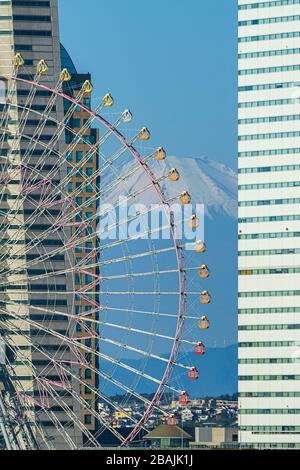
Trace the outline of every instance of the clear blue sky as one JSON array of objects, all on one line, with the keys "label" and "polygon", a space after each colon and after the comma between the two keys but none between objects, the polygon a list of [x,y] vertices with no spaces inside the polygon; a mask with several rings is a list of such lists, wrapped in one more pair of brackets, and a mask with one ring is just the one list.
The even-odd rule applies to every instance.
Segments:
[{"label": "clear blue sky", "polygon": [[172,154],[179,156],[205,156],[225,163],[236,169],[236,19],[237,11],[236,0],[153,0],[146,2],[139,0],[59,0],[61,21],[61,39],[77,66],[79,72],[92,72],[96,92],[99,96],[109,91],[115,96],[117,109],[130,108],[134,115],[137,129],[145,124],[151,129],[153,136],[153,146],[162,145]]}]

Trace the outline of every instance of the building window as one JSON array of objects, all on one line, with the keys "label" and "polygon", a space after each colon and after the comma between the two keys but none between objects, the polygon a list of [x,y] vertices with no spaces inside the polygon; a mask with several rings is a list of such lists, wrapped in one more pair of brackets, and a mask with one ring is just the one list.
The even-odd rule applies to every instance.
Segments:
[{"label": "building window", "polygon": [[90,415],[86,415],[85,414],[84,419],[85,424],[90,425],[92,422],[92,416]]},{"label": "building window", "polygon": [[52,34],[51,30],[14,30],[14,35],[17,36],[32,36],[43,37],[43,36],[47,37],[51,37],[52,35]]},{"label": "building window", "polygon": [[[12,5],[15,6],[36,7],[50,7],[50,1],[34,0],[12,0]],[[10,4],[10,2],[5,2],[6,4]]]},{"label": "building window", "polygon": [[76,162],[79,163],[83,158],[83,151],[76,151]]},{"label": "building window", "polygon": [[42,22],[51,22],[51,17],[49,16],[28,15],[14,15],[13,18],[14,21],[35,22],[33,21]]}]

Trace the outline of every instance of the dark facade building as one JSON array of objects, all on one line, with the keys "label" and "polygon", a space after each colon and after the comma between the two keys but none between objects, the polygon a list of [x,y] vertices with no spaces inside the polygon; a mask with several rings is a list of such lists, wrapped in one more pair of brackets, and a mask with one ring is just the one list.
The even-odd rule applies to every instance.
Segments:
[{"label": "dark facade building", "polygon": [[[74,134],[66,132],[66,139],[67,145],[72,146],[72,150],[68,153],[68,166],[67,171],[73,171],[74,175],[68,185],[69,192],[75,194],[76,200],[75,207],[81,209],[74,217],[75,227],[72,232],[78,229],[76,223],[83,223],[82,237],[89,237],[87,241],[75,248],[76,264],[81,264],[88,255],[91,267],[87,267],[82,273],[78,272],[75,277],[75,290],[79,291],[84,287],[84,296],[77,295],[75,299],[75,314],[87,313],[92,320],[97,320],[98,313],[97,308],[97,279],[99,274],[97,264],[98,259],[97,250],[97,219],[95,215],[98,205],[97,195],[100,189],[100,181],[97,176],[91,182],[91,176],[96,175],[98,168],[98,150],[95,146],[99,139],[98,129],[88,126],[78,144],[74,148]],[[97,395],[94,391],[98,389],[98,366],[97,355],[93,354],[86,365],[81,367],[81,378],[86,384],[81,386],[81,395],[87,406],[82,406],[81,413],[83,424],[93,433],[97,431],[98,421],[89,410],[98,410]],[[91,81],[91,75],[78,73],[71,58],[63,46],[61,46],[62,69],[67,68],[72,76],[72,80],[65,85],[65,93],[76,99],[85,81]],[[97,339],[95,337],[97,328],[95,323],[91,323],[88,330],[78,323],[76,328],[78,337],[87,345],[94,350],[98,349]],[[88,112],[78,107],[67,124],[78,134],[89,119]],[[91,93],[83,95],[82,101],[87,107],[91,108]],[[86,225],[89,218],[93,220]]]}]

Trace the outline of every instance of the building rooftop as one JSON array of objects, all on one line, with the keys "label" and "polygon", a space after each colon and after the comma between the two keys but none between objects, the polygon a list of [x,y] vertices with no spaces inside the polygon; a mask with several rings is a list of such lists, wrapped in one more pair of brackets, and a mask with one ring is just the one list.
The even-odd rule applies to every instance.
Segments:
[{"label": "building rooftop", "polygon": [[192,440],[192,436],[185,431],[181,428],[177,426],[170,426],[165,424],[161,424],[163,425],[160,425],[155,429],[144,436],[144,439],[153,439],[170,438],[175,439],[173,438],[184,439],[188,439]]}]

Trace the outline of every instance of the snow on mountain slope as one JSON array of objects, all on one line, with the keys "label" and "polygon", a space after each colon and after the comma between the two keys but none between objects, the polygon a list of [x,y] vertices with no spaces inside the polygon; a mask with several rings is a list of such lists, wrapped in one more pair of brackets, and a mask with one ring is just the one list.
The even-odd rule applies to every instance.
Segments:
[{"label": "snow on mountain slope", "polygon": [[[202,285],[210,291],[213,297],[213,301],[209,309],[209,316],[211,320],[212,328],[205,333],[205,344],[210,347],[232,344],[237,342],[237,207],[237,176],[234,171],[222,164],[203,157],[199,158],[177,157],[168,156],[166,160],[161,162],[153,162],[151,168],[156,176],[166,175],[171,168],[176,167],[181,175],[180,181],[168,184],[168,196],[172,197],[185,190],[189,191],[192,197],[192,202],[205,205],[206,214],[205,221],[205,239],[208,249],[206,253],[197,257],[196,261],[206,264],[210,267],[212,276]],[[108,194],[108,202],[114,204],[119,196],[133,195],[148,184],[145,174],[140,170],[116,186]],[[155,192],[152,187],[149,191],[140,193],[130,202],[141,203],[148,205],[159,202],[155,199]],[[121,171],[116,173],[124,177],[132,167],[132,160],[123,165]],[[202,313],[202,309],[195,304],[195,314]],[[196,256],[194,253],[188,256]]]},{"label": "snow on mountain slope", "polygon": [[174,194],[178,193],[178,189],[183,191],[188,190],[192,197],[193,203],[201,203],[205,205],[206,210],[206,214],[212,217],[213,213],[222,213],[236,219],[237,213],[237,175],[229,168],[217,162],[204,158],[183,158],[170,156],[166,159],[165,164],[169,169],[173,167],[177,168],[181,176],[180,181],[173,187]]},{"label": "snow on mountain slope", "polygon": [[[157,177],[167,174],[171,168],[176,168],[180,174],[180,181],[168,185],[167,193],[169,197],[173,197],[188,189],[192,197],[192,203],[205,204],[206,215],[212,218],[214,214],[218,214],[235,218],[237,217],[237,176],[233,170],[220,163],[212,161],[205,157],[195,158],[168,156],[165,161],[152,163],[151,168]],[[142,170],[138,170],[124,181],[117,185],[109,194],[109,201],[115,200],[120,196],[127,196],[136,192],[147,185],[147,178]],[[148,204],[159,202],[155,198],[155,193],[152,188],[137,195],[133,202],[139,203]],[[122,165],[121,175],[125,175],[130,172],[132,161],[126,165]],[[113,178],[110,172],[109,179]]]}]

